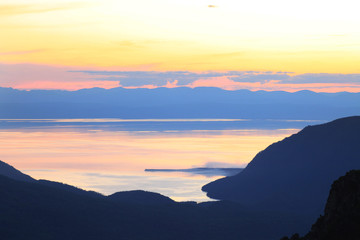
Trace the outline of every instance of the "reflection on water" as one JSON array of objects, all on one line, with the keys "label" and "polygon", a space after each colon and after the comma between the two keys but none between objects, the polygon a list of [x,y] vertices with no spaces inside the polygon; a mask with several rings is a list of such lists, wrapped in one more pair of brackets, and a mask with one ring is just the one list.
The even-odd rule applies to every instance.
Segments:
[{"label": "reflection on water", "polygon": [[[231,122],[246,121],[250,121],[247,119],[127,119],[105,118],[96,118],[94,119],[0,119],[0,121],[13,122],[34,123],[38,122],[39,123],[119,123],[123,122],[127,123],[142,122]],[[297,121],[303,121],[301,120],[294,120]],[[285,120],[288,121],[293,121],[291,120]]]},{"label": "reflection on water", "polygon": [[55,170],[51,171],[35,170],[24,170],[23,172],[29,175],[34,176],[38,179],[50,179],[54,181],[58,181],[65,182],[84,189],[97,191],[107,195],[120,191],[140,189],[160,193],[164,195],[169,196],[173,199],[179,201],[196,201],[201,202],[210,200],[201,192],[200,188],[207,183],[220,177],[213,177],[197,176],[189,174],[174,173],[170,174],[158,173],[146,173],[142,171],[134,172],[123,171],[113,172],[105,171],[93,172],[75,171],[65,169],[67,170]]},{"label": "reflection on water", "polygon": [[[196,127],[202,122],[195,122],[191,130],[183,130],[181,122],[176,122],[178,129],[166,130],[155,130],[162,127],[152,127],[148,131],[142,124],[140,129],[133,129],[133,122],[129,123],[131,129],[126,129],[126,123],[119,128],[109,128],[109,121],[103,128],[99,123],[95,126],[83,125],[76,126],[62,125],[62,121],[55,121],[57,125],[34,126],[23,120],[27,124],[12,128],[7,126],[0,131],[0,159],[8,163],[34,177],[63,182],[87,189],[98,191],[105,194],[110,194],[117,191],[139,189],[158,192],[171,197],[176,200],[188,200],[203,201],[208,200],[201,191],[201,186],[221,176],[206,177],[198,175],[175,172],[162,173],[156,172],[145,172],[144,169],[182,169],[207,166],[220,167],[244,167],[254,157],[256,153],[265,148],[270,144],[298,131],[294,126],[285,125],[290,129],[240,129],[227,129],[206,129]],[[160,122],[151,122],[141,121],[149,125],[163,124]],[[299,122],[292,122],[298,126]],[[308,122],[301,122],[305,126]],[[190,124],[185,120],[185,124]]]}]

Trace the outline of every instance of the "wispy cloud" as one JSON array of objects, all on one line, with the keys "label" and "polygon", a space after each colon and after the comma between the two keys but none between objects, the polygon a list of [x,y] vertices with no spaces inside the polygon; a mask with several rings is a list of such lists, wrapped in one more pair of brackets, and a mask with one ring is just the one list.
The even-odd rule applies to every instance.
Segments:
[{"label": "wispy cloud", "polygon": [[116,46],[119,48],[144,48],[144,45],[138,42],[129,40],[122,40],[124,41],[115,42]]},{"label": "wispy cloud", "polygon": [[73,3],[53,4],[44,5],[34,4],[0,4],[0,16],[9,16],[23,14],[42,13],[56,11],[63,10],[67,10],[87,6],[90,4],[83,2],[71,2]]},{"label": "wispy cloud", "polygon": [[144,71],[87,71],[79,71],[92,75],[97,80],[114,81],[118,81],[122,87],[129,88],[150,88],[165,87],[169,88],[180,87],[215,87],[230,90],[246,89],[255,90],[270,90],[289,91],[310,90],[320,92],[335,92],[339,91],[360,92],[360,74],[303,74],[297,75],[293,73],[285,72],[257,71],[239,71],[217,72],[202,72],[174,71],[166,72]]},{"label": "wispy cloud", "polygon": [[[77,67],[54,66],[30,64],[0,64],[0,70],[1,74],[0,83],[0,87],[11,87],[25,89],[60,89],[73,90],[96,87],[107,88],[121,87],[130,89],[137,88],[148,88],[150,89],[162,87],[168,88],[183,87],[195,88],[198,87],[215,87],[227,90],[249,89],[254,91],[258,90],[277,91],[287,91],[291,92],[303,90],[310,90],[318,92],[337,92],[341,91],[356,92],[360,92],[360,74],[330,74],[326,73],[316,74],[298,74],[287,72],[253,71],[200,72],[180,71],[117,71],[111,70],[103,71],[94,69],[92,70],[76,70]],[[27,54],[33,51],[20,51],[18,52],[4,52],[0,54],[10,55],[11,54]]]},{"label": "wispy cloud", "polygon": [[18,51],[14,51],[0,52],[0,55],[19,55],[28,54],[42,52],[46,50],[42,49],[34,49],[36,50],[32,50]]},{"label": "wispy cloud", "polygon": [[360,74],[329,74],[325,73],[313,74],[308,73],[308,74],[295,75],[295,76],[285,79],[283,79],[282,83],[291,83],[295,84],[304,83],[359,83],[360,85]]},{"label": "wispy cloud", "polygon": [[109,89],[108,88],[120,87],[119,82],[115,81],[95,80],[88,74],[77,72],[69,72],[69,67],[43,65],[29,64],[0,64],[0,87],[11,87],[19,89],[51,89],[74,90],[97,87]]}]

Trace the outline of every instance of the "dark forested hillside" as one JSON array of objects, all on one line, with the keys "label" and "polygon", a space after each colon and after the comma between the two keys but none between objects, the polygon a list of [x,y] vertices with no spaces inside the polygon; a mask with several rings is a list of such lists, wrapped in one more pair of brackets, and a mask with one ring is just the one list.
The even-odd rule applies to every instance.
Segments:
[{"label": "dark forested hillside", "polygon": [[207,239],[241,239],[264,240],[268,237],[278,238],[296,231],[302,226],[302,220],[296,216],[268,211],[255,211],[247,209],[236,203],[227,202],[187,203],[179,203],[159,194],[140,191],[120,192],[107,197],[93,192],[88,192],[65,184],[46,181],[19,181],[0,175],[0,239],[12,240],[87,239],[128,239],[132,240],[143,239],[149,240],[174,239]]},{"label": "dark forested hillside", "polygon": [[[12,240],[85,239],[143,239],[150,240],[173,239],[177,240],[190,239],[264,240],[275,239],[297,232],[303,234],[310,230],[310,226],[322,212],[332,182],[351,169],[360,169],[360,117],[349,117],[320,125],[307,127],[298,133],[270,146],[258,154],[250,164],[239,174],[210,183],[204,187],[210,196],[223,201],[199,203],[186,203],[176,202],[160,194],[141,191],[122,192],[107,196],[61,183],[33,179],[5,163],[0,162],[0,239]],[[351,188],[342,185],[341,182],[334,185],[337,193],[329,196],[347,195]],[[326,209],[337,210],[337,203],[343,201],[337,197],[330,197]],[[315,226],[322,227],[337,223],[327,221],[328,210]],[[348,214],[346,204],[339,204],[351,221],[357,223],[358,215]],[[353,194],[344,199],[352,199]]]},{"label": "dark forested hillside", "polygon": [[307,214],[315,219],[321,214],[332,182],[352,169],[360,169],[360,117],[349,117],[330,122],[325,124],[306,127],[300,132],[271,145],[255,157],[243,171],[233,177],[227,177],[205,185],[203,189],[211,198],[236,201],[245,206],[251,206],[260,209],[272,209],[272,210]]},{"label": "dark forested hillside", "polygon": [[[292,240],[356,240],[360,239],[360,170],[353,170],[341,177],[332,184],[331,190],[325,208],[324,215],[320,216],[316,222],[312,227],[310,232],[300,239],[299,234],[294,234],[290,239]],[[281,239],[282,240],[289,240],[288,236]]]}]

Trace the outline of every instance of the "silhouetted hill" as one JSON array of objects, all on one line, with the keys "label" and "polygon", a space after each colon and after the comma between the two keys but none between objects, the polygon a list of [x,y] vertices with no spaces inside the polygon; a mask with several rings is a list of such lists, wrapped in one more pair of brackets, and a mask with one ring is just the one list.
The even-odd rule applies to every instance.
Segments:
[{"label": "silhouetted hill", "polygon": [[[174,202],[157,194],[137,191],[125,193],[117,193],[109,197],[98,197],[87,194],[78,194],[83,190],[72,187],[74,191],[70,191],[69,187],[42,181],[35,181],[29,182],[19,181],[0,175],[0,239],[13,240],[27,240],[100,239],[162,240],[169,239],[182,240],[186,239],[209,240],[237,240],[241,239],[258,240],[275,239],[298,230],[302,220],[296,216],[268,211],[254,211],[246,209],[237,203],[225,202],[211,202],[198,204],[194,203],[188,204]],[[142,204],[149,199],[157,204]],[[135,201],[130,201],[133,196]],[[165,204],[159,204],[160,200]]]},{"label": "silhouetted hill", "polygon": [[350,170],[360,168],[360,117],[349,117],[330,122],[325,124],[306,127],[300,132],[271,145],[263,151],[259,152],[244,170],[235,176],[223,178],[206,185],[202,188],[211,198],[236,201],[246,206],[251,206],[260,209],[269,209],[297,213],[312,216],[313,220],[321,214],[324,205],[332,182]]},{"label": "silhouetted hill", "polygon": [[[325,208],[324,215],[320,217],[312,227],[310,232],[301,238],[296,234],[292,236],[291,240],[356,240],[360,239],[360,170],[352,170],[342,177],[341,177],[332,184],[331,190]],[[289,238],[285,237],[281,240],[289,240]]]},{"label": "silhouetted hill", "polygon": [[39,184],[63,190],[82,195],[85,195],[91,197],[105,197],[101,194],[93,191],[87,191],[80,188],[75,187],[70,185],[58,182],[50,181],[41,179],[36,182],[39,183]]},{"label": "silhouetted hill", "polygon": [[27,182],[34,182],[51,187],[60,189],[72,192],[78,194],[91,196],[96,197],[102,197],[102,195],[98,193],[91,191],[86,191],[84,190],[67,184],[56,182],[45,180],[36,180],[29,176],[16,169],[15,168],[0,160],[0,175],[8,177],[15,180]]},{"label": "silhouetted hill", "polygon": [[108,196],[108,198],[114,201],[125,203],[137,204],[152,205],[161,205],[172,204],[176,202],[174,201],[168,197],[162,195],[158,193],[149,192],[141,190],[135,190],[133,191],[128,191],[118,192]]},{"label": "silhouetted hill", "polygon": [[133,89],[115,88],[106,90],[97,88],[74,91],[46,90],[40,90],[22,91],[9,88],[0,88],[0,118],[127,118],[241,118],[264,119],[272,118],[281,119],[319,119],[323,120],[358,114],[360,110],[360,93],[317,93],[309,91],[301,91],[293,93],[278,91],[267,92],[263,91],[253,91],[246,90],[228,91],[217,88],[210,88],[202,87],[193,89],[181,87],[179,88]]},{"label": "silhouetted hill", "polygon": [[23,181],[31,182],[36,181],[36,180],[25,174],[16,169],[15,168],[0,160],[0,175],[2,175],[16,180]]}]

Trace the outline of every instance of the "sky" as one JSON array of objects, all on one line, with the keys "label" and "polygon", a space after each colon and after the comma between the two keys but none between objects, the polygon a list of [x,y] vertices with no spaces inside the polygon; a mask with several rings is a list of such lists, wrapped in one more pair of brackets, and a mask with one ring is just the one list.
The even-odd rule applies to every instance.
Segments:
[{"label": "sky", "polygon": [[330,1],[320,0],[315,1],[261,0],[246,1],[230,0],[134,0],[130,1],[114,0],[1,0],[0,5],[0,87],[11,87],[21,89],[58,89],[73,90],[95,87],[109,88],[118,87],[134,88],[143,87],[149,88],[162,87],[218,87],[229,90],[245,89],[256,90],[275,90],[296,91],[305,89],[320,92],[337,92],[341,91],[360,92],[360,16],[358,12],[360,5],[357,0]]}]

